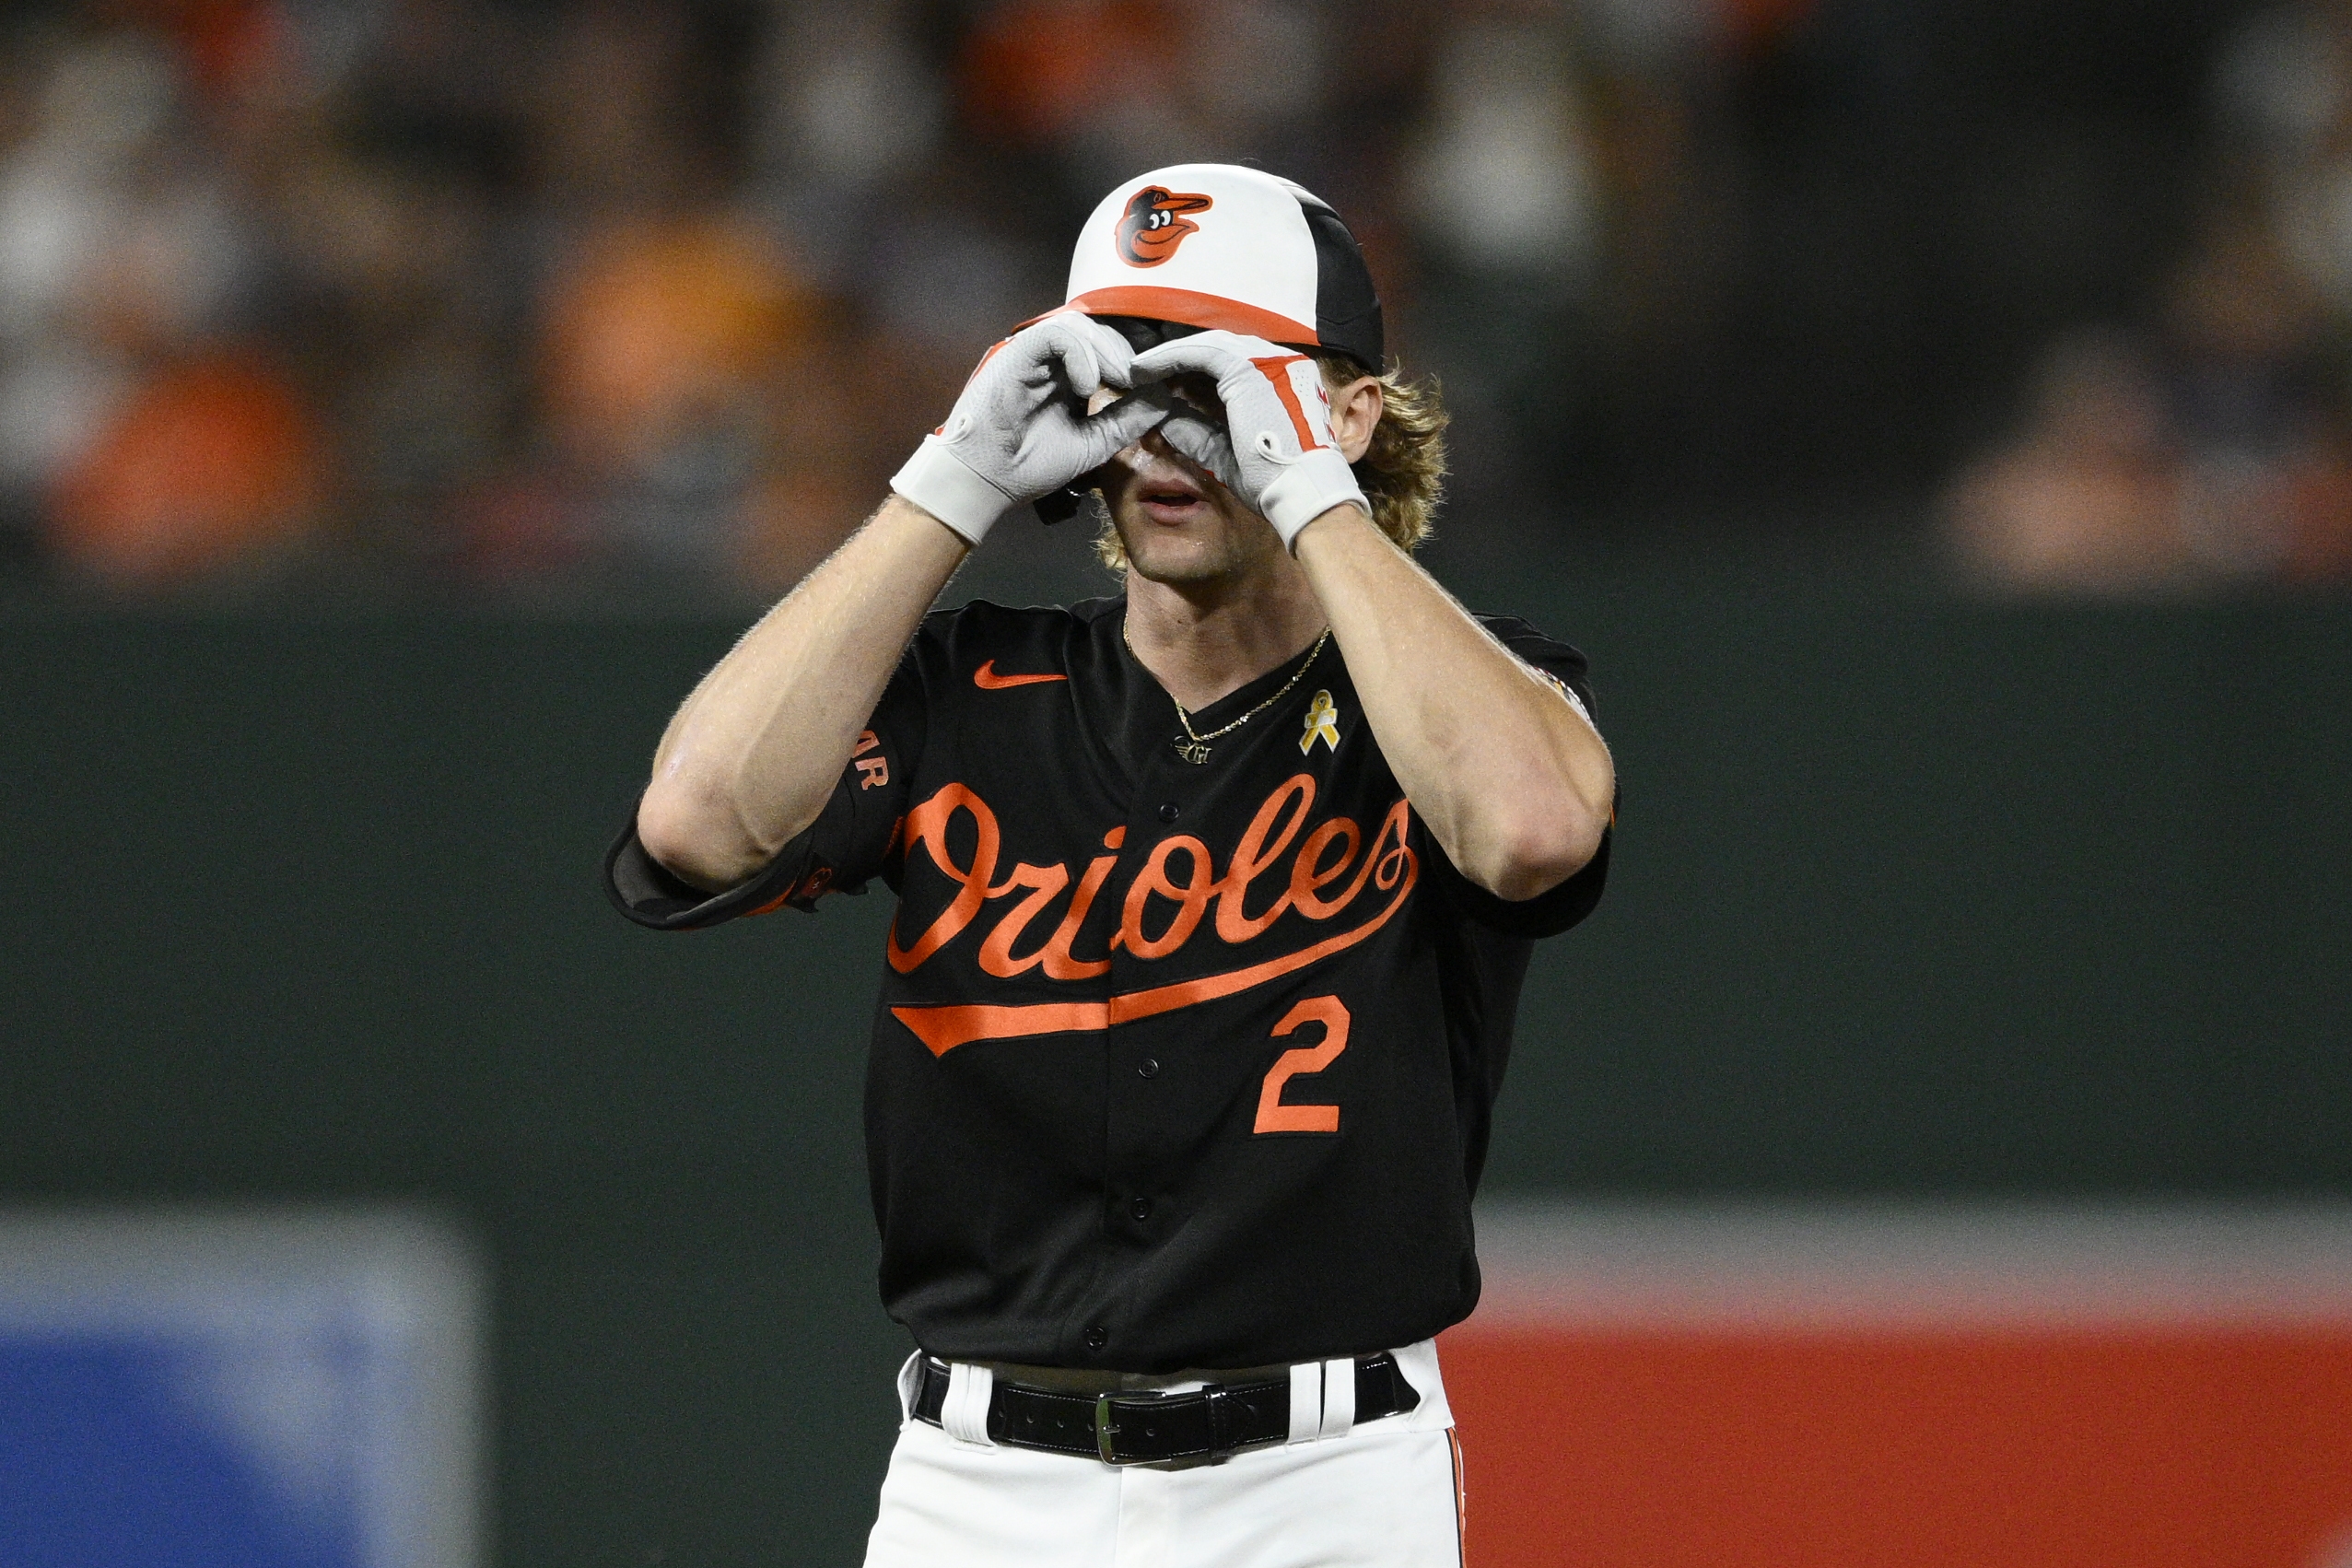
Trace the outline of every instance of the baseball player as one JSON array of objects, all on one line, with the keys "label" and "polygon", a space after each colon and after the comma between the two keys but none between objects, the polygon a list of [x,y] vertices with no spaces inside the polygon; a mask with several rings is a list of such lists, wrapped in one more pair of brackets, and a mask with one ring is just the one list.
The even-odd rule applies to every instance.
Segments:
[{"label": "baseball player", "polygon": [[[1247,168],[1192,164],[1153,171],[1110,193],[1079,236],[1066,304],[995,345],[865,527],[764,618],[699,685],[669,725],[634,821],[607,860],[614,899],[640,923],[679,930],[821,900],[881,877],[897,895],[871,1049],[865,1116],[884,1305],[919,1345],[898,1381],[904,1418],[866,1559],[871,1565],[1420,1565],[1459,1562],[1459,1468],[1433,1338],[1477,1303],[1470,1210],[1532,939],[1573,926],[1600,895],[1616,788],[1576,651],[1516,621],[1468,614],[1410,559],[1441,471],[1432,394],[1387,372],[1379,307],[1357,245],[1330,207],[1290,182]],[[1065,608],[930,607],[963,558],[1010,514],[1067,509],[1073,489],[1100,494],[1126,592]]]}]

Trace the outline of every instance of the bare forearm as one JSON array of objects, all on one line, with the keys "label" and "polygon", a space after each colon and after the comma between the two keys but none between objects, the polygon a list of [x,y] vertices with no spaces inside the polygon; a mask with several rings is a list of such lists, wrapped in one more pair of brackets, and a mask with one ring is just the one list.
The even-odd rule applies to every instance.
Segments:
[{"label": "bare forearm", "polygon": [[922,510],[893,496],[860,531],[755,626],[700,683],[673,717],[661,739],[638,813],[638,833],[654,858],[688,883],[715,891],[748,878],[817,816],[918,624],[968,549],[962,539]]},{"label": "bare forearm", "polygon": [[1328,512],[1300,533],[1295,553],[1332,625],[1369,722],[1410,801],[1455,863],[1473,881],[1507,898],[1531,897],[1555,885],[1590,860],[1609,820],[1614,791],[1613,766],[1598,735],[1549,682],[1530,672],[1352,506]]}]

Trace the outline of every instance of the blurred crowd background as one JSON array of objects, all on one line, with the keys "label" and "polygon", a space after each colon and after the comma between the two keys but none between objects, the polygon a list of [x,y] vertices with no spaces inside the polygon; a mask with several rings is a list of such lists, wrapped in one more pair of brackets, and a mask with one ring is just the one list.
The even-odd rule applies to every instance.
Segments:
[{"label": "blurred crowd background", "polygon": [[1113,181],[1172,160],[1254,160],[1335,203],[1370,252],[1406,368],[1439,373],[1458,419],[1452,527],[1485,539],[1589,550],[1809,540],[1999,591],[2177,595],[2352,581],[2352,4],[1966,0],[118,0],[9,6],[0,26],[0,579],[11,595],[750,600],[785,588],[858,521],[988,341],[1059,299],[1070,236]]},{"label": "blurred crowd background", "polygon": [[[859,1094],[887,897],[664,942],[614,917],[594,884],[665,717],[744,622],[858,523],[989,341],[1059,300],[1072,235],[1116,181],[1182,159],[1254,159],[1329,197],[1365,243],[1404,367],[1443,378],[1458,470],[1430,558],[1447,582],[1589,648],[1628,788],[1619,870],[1599,916],[1530,969],[1480,1216],[1499,1304],[1445,1351],[1465,1412],[1471,1560],[1641,1563],[2352,1568],[2352,1337],[2337,1306],[2352,1271],[2352,0],[0,0],[0,863],[31,870],[0,932],[0,1562],[464,1568],[462,1550],[360,1550],[376,1509],[478,1518],[506,1568],[857,1562],[886,1456],[904,1335],[880,1314]],[[1759,1292],[1734,1335],[1658,1296],[1573,1350],[1510,1312],[1507,1206],[1624,1200],[1660,1268],[1599,1248],[1600,1293],[1697,1278],[1708,1314]],[[1072,531],[1001,527],[953,591],[1048,597],[1107,583]],[[1855,1305],[1782,1334],[1791,1282],[1843,1270]],[[1933,1263],[1985,1319],[1893,1318]],[[1855,1251],[1805,1217],[1817,1200],[1901,1243]],[[2307,1199],[2311,1225],[2264,1230],[2263,1205]],[[1983,1202],[1982,1227],[1897,1220]],[[2008,1313],[2040,1291],[2054,1340]]]}]

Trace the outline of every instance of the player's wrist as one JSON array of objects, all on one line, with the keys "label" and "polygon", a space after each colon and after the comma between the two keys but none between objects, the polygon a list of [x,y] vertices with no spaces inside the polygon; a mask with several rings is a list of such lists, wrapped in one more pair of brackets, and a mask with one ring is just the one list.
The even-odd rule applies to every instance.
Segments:
[{"label": "player's wrist", "polygon": [[1334,540],[1345,530],[1352,528],[1373,528],[1374,524],[1367,507],[1360,501],[1347,501],[1332,507],[1309,521],[1290,542],[1291,554],[1303,559],[1310,546]]},{"label": "player's wrist", "polygon": [[1018,501],[956,456],[940,435],[927,436],[890,482],[891,490],[977,547],[994,523]]},{"label": "player's wrist", "polygon": [[1257,509],[1272,524],[1287,549],[1294,551],[1300,532],[1333,510],[1352,506],[1369,516],[1370,507],[1346,459],[1335,449],[1325,447],[1304,452],[1259,491]]}]

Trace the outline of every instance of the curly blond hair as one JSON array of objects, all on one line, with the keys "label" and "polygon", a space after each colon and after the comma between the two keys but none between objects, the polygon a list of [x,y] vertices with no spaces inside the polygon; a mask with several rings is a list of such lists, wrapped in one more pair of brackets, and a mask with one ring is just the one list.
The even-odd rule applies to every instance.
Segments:
[{"label": "curly blond hair", "polygon": [[[1450,422],[1434,376],[1408,379],[1393,360],[1377,377],[1385,404],[1365,454],[1351,467],[1371,507],[1373,521],[1396,544],[1410,553],[1431,535],[1447,466],[1444,432]],[[1098,558],[1113,572],[1123,572],[1128,562],[1117,531],[1097,496],[1100,527],[1094,543]],[[1328,387],[1336,391],[1368,374],[1362,363],[1340,354],[1317,354],[1316,357]]]}]

